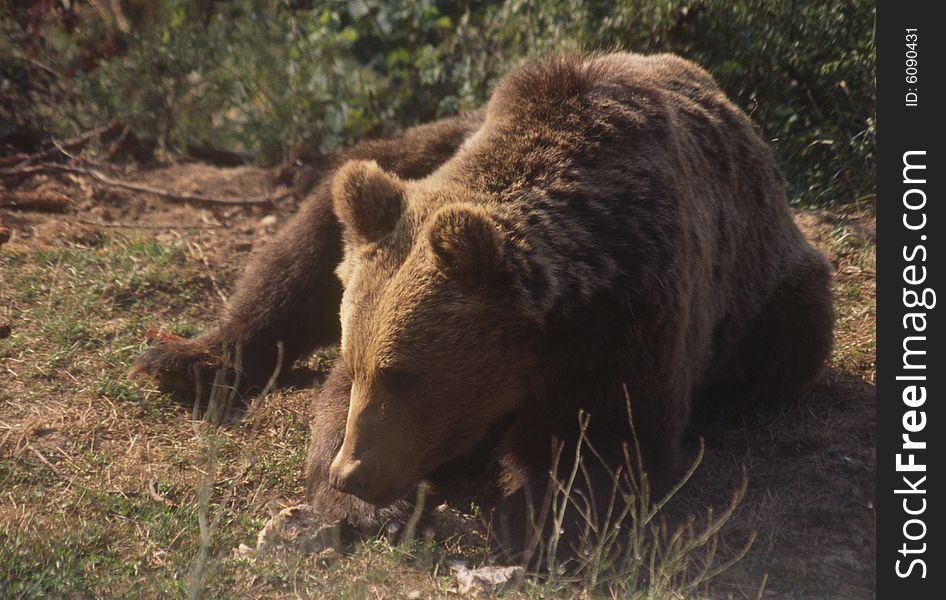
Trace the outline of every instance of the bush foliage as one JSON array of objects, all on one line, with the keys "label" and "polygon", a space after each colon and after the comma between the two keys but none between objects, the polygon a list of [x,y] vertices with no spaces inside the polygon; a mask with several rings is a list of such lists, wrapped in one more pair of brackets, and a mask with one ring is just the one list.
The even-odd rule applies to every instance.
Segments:
[{"label": "bush foliage", "polygon": [[564,49],[624,49],[642,52],[672,51],[704,65],[771,141],[795,200],[806,204],[850,203],[873,197],[875,105],[874,4],[871,0],[614,0],[595,2],[572,0],[436,1],[242,0],[207,2],[200,0],[142,0],[57,3],[18,1],[0,7],[0,136],[27,127],[63,136],[117,119],[130,124],[139,137],[152,139],[169,153],[200,145],[246,152],[265,165],[280,162],[301,144],[329,152],[365,136],[373,136],[477,106],[485,100],[497,79],[526,56]]}]

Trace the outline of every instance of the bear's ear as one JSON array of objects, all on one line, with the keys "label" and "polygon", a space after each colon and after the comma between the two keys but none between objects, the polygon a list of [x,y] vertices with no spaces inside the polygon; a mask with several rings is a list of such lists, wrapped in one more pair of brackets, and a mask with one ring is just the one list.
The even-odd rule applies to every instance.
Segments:
[{"label": "bear's ear", "polygon": [[474,282],[482,283],[494,279],[504,272],[505,252],[505,243],[497,224],[483,208],[473,205],[455,205],[442,208],[433,215],[428,230],[428,239],[438,265],[446,272],[457,275]]},{"label": "bear's ear", "polygon": [[403,212],[406,198],[406,190],[403,182],[395,176],[387,173],[375,161],[351,160],[342,165],[333,177],[332,184],[333,207],[336,215],[355,243],[368,243],[376,241],[393,230]]}]

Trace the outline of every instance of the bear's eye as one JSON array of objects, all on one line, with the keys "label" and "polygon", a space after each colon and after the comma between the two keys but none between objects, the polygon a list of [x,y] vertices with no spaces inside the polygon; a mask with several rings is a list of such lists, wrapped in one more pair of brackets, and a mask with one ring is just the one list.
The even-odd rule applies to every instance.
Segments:
[{"label": "bear's eye", "polygon": [[415,383],[416,379],[415,374],[401,369],[389,367],[379,369],[379,380],[382,385],[389,390],[395,392],[402,392],[407,390]]}]

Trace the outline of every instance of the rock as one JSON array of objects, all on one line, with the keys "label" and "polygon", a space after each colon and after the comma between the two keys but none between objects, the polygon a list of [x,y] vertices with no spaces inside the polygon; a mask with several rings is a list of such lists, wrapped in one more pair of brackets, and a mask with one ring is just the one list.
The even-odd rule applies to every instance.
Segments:
[{"label": "rock", "polygon": [[513,590],[519,587],[523,581],[525,572],[523,567],[519,566],[500,567],[494,566],[487,566],[474,569],[463,567],[458,568],[454,572],[458,585],[458,592],[463,595],[473,594],[479,592],[491,594]]},{"label": "rock", "polygon": [[277,224],[277,219],[276,215],[271,214],[265,216],[261,218],[258,222],[259,227],[265,231],[270,231],[274,230]]},{"label": "rock", "polygon": [[445,565],[452,574],[462,569],[468,569],[469,565],[469,561],[462,559],[449,559],[445,561]]},{"label": "rock", "polygon": [[327,564],[333,562],[342,556],[336,548],[332,547],[327,547],[318,553],[318,557],[320,561]]},{"label": "rock", "polygon": [[283,509],[266,523],[258,534],[255,554],[270,554],[280,552],[301,554],[305,555],[318,554],[320,559],[327,561],[334,560],[341,552],[350,548],[355,539],[355,532],[349,527],[335,523],[325,523],[315,515],[308,505],[299,505]]}]

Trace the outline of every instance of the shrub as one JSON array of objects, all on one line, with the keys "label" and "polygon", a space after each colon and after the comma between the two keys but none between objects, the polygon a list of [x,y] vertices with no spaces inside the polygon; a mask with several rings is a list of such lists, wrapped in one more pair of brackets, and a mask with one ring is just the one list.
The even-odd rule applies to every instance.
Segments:
[{"label": "shrub", "polygon": [[40,128],[58,136],[118,119],[129,123],[140,137],[153,138],[170,153],[198,144],[250,153],[266,165],[283,160],[300,144],[331,152],[353,141],[458,112],[484,102],[497,79],[523,57],[563,49],[625,49],[643,52],[674,51],[705,66],[771,141],[796,201],[809,204],[846,203],[873,196],[875,120],[874,3],[867,0],[834,0],[818,3],[789,0],[618,0],[590,3],[573,0],[436,1],[398,2],[287,0],[214,2],[169,0],[129,3],[122,13],[117,3],[69,4],[70,8],[50,8],[42,3],[19,3],[0,9],[0,88],[6,101],[0,107],[0,137],[15,128]]}]

